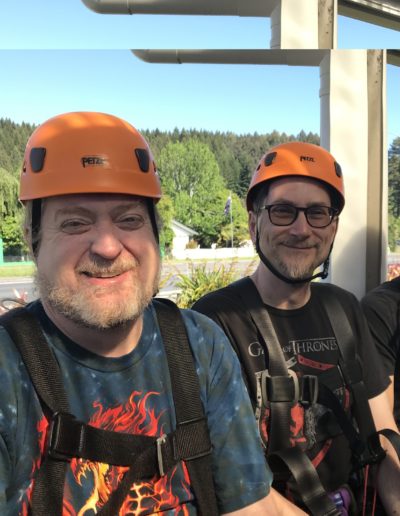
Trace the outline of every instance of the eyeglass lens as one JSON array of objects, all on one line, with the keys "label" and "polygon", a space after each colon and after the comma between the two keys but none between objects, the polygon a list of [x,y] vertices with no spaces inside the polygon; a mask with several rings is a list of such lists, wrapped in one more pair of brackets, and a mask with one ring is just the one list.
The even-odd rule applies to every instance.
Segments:
[{"label": "eyeglass lens", "polygon": [[305,208],[296,207],[292,205],[279,204],[277,205],[264,206],[268,210],[270,219],[273,224],[283,226],[292,224],[297,218],[299,211],[303,211],[305,214],[307,222],[313,227],[323,227],[328,225],[331,223],[333,215],[332,208],[324,206],[312,206]]}]

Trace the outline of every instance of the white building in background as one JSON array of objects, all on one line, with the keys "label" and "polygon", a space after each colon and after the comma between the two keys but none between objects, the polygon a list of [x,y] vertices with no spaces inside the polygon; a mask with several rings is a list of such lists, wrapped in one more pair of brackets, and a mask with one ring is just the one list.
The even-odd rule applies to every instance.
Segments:
[{"label": "white building in background", "polygon": [[189,242],[197,233],[197,232],[188,227],[181,223],[173,219],[171,224],[171,228],[174,234],[172,245],[172,255],[174,258],[178,258],[182,256],[186,249],[186,247]]}]

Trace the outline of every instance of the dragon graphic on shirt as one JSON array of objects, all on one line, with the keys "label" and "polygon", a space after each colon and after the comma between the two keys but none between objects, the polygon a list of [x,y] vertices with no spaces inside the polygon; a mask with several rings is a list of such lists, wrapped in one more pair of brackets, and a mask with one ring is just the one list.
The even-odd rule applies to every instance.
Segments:
[{"label": "dragon graphic on shirt", "polygon": [[[64,489],[63,516],[82,516],[96,514],[107,501],[129,468],[105,464],[82,459],[72,459],[70,465],[70,472]],[[181,516],[187,516],[189,512],[185,505],[180,505],[179,497],[174,494],[174,485],[175,477],[186,494],[185,503],[193,497],[190,490],[190,482],[186,465],[182,463],[174,468],[161,478],[157,476],[148,481],[133,484],[119,512],[120,515],[134,515],[160,513],[174,508],[175,514]],[[136,391],[131,394],[126,404],[106,409],[99,401],[93,403],[94,413],[88,423],[94,427],[112,431],[151,436],[156,437],[161,435],[163,431],[160,421],[163,412],[157,415],[148,405],[149,397],[160,395],[155,392],[149,392],[145,394]],[[72,491],[85,484],[93,486],[84,504],[78,509],[74,507]],[[42,455],[45,448],[48,424],[44,416],[39,422],[37,428],[39,436],[39,447]],[[32,493],[33,481],[26,495],[26,500],[22,506],[22,516],[27,516],[29,512],[29,502]],[[39,468],[41,460],[40,458],[33,464],[32,477]],[[182,473],[178,476],[178,470],[181,466]],[[75,484],[71,485],[71,476]]]}]

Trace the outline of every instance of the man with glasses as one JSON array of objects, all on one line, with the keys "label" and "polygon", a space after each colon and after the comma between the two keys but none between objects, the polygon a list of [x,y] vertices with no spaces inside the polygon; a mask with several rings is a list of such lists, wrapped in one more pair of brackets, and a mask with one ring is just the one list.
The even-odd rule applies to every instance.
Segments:
[{"label": "man with glasses", "polygon": [[[261,160],[253,176],[247,196],[250,235],[261,261],[251,277],[244,278],[199,300],[193,308],[211,317],[223,328],[240,359],[268,460],[275,474],[274,487],[287,497],[312,514],[347,514],[360,508],[368,499],[357,500],[363,479],[368,480],[361,472],[366,465],[384,458],[380,464],[377,484],[379,493],[387,511],[394,514],[399,504],[399,471],[397,457],[387,455],[380,449],[379,438],[370,436],[382,428],[397,430],[385,395],[388,380],[383,371],[358,302],[352,294],[336,286],[312,281],[317,278],[327,278],[330,255],[338,227],[339,216],[344,206],[344,186],[341,168],[330,153],[318,146],[299,142],[291,142],[273,147]],[[362,413],[355,427],[352,423],[356,413]],[[368,436],[371,446],[364,445]]]}]

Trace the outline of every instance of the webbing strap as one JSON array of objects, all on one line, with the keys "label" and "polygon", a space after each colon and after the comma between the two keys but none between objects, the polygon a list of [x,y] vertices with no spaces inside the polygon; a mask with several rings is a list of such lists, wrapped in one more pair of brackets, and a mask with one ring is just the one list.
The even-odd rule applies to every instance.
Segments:
[{"label": "webbing strap", "polygon": [[49,434],[49,449],[35,478],[31,504],[31,516],[62,515],[64,482],[68,462],[73,456],[111,464],[131,466],[116,489],[98,514],[102,516],[116,516],[133,483],[167,471],[181,460],[186,461],[201,516],[218,514],[210,462],[211,443],[201,401],[198,381],[185,328],[179,311],[175,305],[163,300],[163,304],[157,302],[156,309],[167,355],[173,390],[179,385],[176,399],[173,391],[174,400],[177,405],[177,430],[159,440],[146,436],[137,436],[98,429],[77,420],[69,412],[69,406],[56,359],[47,343],[36,318],[25,309],[15,309],[2,316],[0,322],[7,330],[18,348],[25,363],[36,391],[44,408],[52,418]]},{"label": "webbing strap", "polygon": [[[1,316],[1,324],[4,326],[17,347],[23,359],[37,394],[48,415],[61,411],[69,413],[69,403],[63,386],[58,364],[46,341],[41,329],[35,317],[24,308],[17,308]],[[31,502],[32,516],[47,516],[51,514],[62,514],[64,484],[67,467],[67,462],[55,460],[46,455],[35,478]],[[48,489],[51,484],[53,489]]]},{"label": "webbing strap", "polygon": [[375,427],[368,401],[368,398],[362,377],[360,364],[356,356],[356,346],[354,340],[354,334],[346,314],[336,295],[329,288],[325,288],[321,299],[324,307],[332,327],[342,359],[339,364],[341,368],[346,383],[352,391],[354,402],[354,413],[362,439],[366,442],[370,436],[375,433]]},{"label": "webbing strap", "polygon": [[317,402],[322,405],[328,408],[333,412],[335,419],[349,443],[349,445],[353,452],[359,456],[365,451],[365,443],[361,438],[345,411],[337,396],[327,387],[320,382]]},{"label": "webbing strap", "polygon": [[398,433],[391,429],[384,429],[377,431],[378,436],[379,435],[383,435],[391,444],[395,450],[397,454],[397,455],[400,459],[400,436]]},{"label": "webbing strap", "polygon": [[[157,299],[154,303],[167,356],[170,373],[177,423],[177,430],[181,425],[204,419],[204,410],[201,400],[199,383],[187,334],[179,309],[172,301]],[[211,444],[209,440],[209,451],[192,460],[186,462],[190,477],[196,496],[200,516],[210,516],[219,515],[218,511],[210,459]]]},{"label": "webbing strap", "polygon": [[[291,382],[295,381],[289,373],[284,356],[271,320],[267,310],[263,308],[263,302],[257,289],[251,279],[247,277],[239,280],[232,284],[232,287],[236,289],[243,301],[246,308],[263,339],[268,358],[268,372],[270,377],[279,376],[289,378]],[[288,447],[290,442],[291,407],[293,406],[293,401],[281,401],[277,402],[270,402],[270,419],[268,435],[268,453]]]},{"label": "webbing strap", "polygon": [[345,380],[352,392],[354,400],[354,413],[358,426],[360,435],[363,442],[367,444],[364,453],[357,456],[357,450],[352,449],[358,462],[358,467],[368,464],[379,463],[385,455],[379,439],[379,434],[383,435],[391,442],[399,457],[400,457],[400,437],[393,431],[389,429],[385,429],[378,432],[376,430],[369,404],[367,392],[363,380],[361,367],[356,355],[356,346],[354,340],[354,335],[347,316],[342,306],[333,292],[329,289],[324,289],[324,294],[321,298],[336,338],[341,357],[339,364]]},{"label": "webbing strap", "polygon": [[32,382],[41,401],[50,413],[63,412],[69,412],[69,405],[60,374],[58,364],[54,355],[47,343],[37,320],[26,308],[17,308],[8,312],[1,316],[1,325],[4,326],[17,347],[22,357],[31,378]]},{"label": "webbing strap", "polygon": [[[275,403],[270,402],[270,412],[268,462],[274,473],[282,472],[282,465],[290,471],[297,485],[299,493],[303,501],[314,516],[336,516],[340,513],[327,494],[320,481],[317,471],[306,454],[296,447],[289,447],[290,427],[290,409],[294,402],[288,397],[288,402],[279,401]],[[254,323],[264,340],[269,359],[268,374],[271,378],[279,377],[283,387],[279,388],[279,395],[281,399],[285,399],[283,391],[292,392],[283,384],[290,385],[287,381],[283,382],[283,377],[287,377],[289,373],[283,353],[267,310],[263,309],[263,302],[253,282],[248,278],[243,278],[232,285],[239,293]],[[358,443],[358,437],[348,420],[339,402],[329,390],[322,385],[317,391],[319,402],[333,403],[336,412],[340,415],[339,422],[346,430],[351,440]],[[313,395],[311,401],[316,401]]]},{"label": "webbing strap", "polygon": [[[132,467],[127,471],[116,489],[112,492],[104,506],[97,512],[98,516],[117,516],[121,507],[129,493],[133,483],[143,480],[143,471],[146,470],[149,463],[152,459],[151,455],[152,451],[152,448],[146,448],[137,458],[133,467]],[[151,474],[146,477],[149,479],[153,476]]]},{"label": "webbing strap", "polygon": [[296,483],[297,491],[303,502],[313,516],[340,516],[341,513],[329,497],[321,483],[315,468],[306,454],[296,446],[291,448],[287,448],[273,453],[268,457],[268,462],[271,468],[274,473],[281,474],[286,470],[292,475]]},{"label": "webbing strap", "polygon": [[110,431],[95,427],[78,420],[70,414],[58,413],[53,416],[49,435],[48,452],[52,458],[68,461],[75,457],[113,465],[130,467],[134,464],[137,458],[148,446],[151,450],[146,468],[143,472],[143,478],[148,478],[159,474],[163,475],[181,460],[191,460],[199,456],[208,454],[211,447],[208,432],[207,422],[205,418],[187,423],[180,424],[174,432],[156,439],[155,437]]}]

